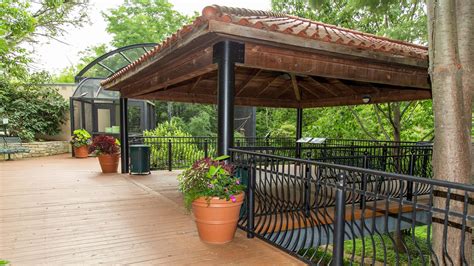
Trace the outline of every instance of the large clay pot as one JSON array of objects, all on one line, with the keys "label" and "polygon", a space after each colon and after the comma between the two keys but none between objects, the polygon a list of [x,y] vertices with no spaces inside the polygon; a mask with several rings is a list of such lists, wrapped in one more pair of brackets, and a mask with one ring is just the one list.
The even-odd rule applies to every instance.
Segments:
[{"label": "large clay pot", "polygon": [[103,173],[117,173],[118,166],[120,155],[121,154],[111,154],[113,155],[106,154],[102,154],[97,156]]},{"label": "large clay pot", "polygon": [[87,145],[83,145],[79,147],[74,147],[74,156],[77,158],[87,158],[89,153]]},{"label": "large clay pot", "polygon": [[200,239],[204,242],[215,244],[221,244],[229,242],[233,239],[236,230],[240,212],[240,210],[244,197],[244,192],[235,196],[236,198],[236,202],[229,201],[215,197],[210,199],[210,203],[205,197],[197,198],[192,204],[192,208]]}]

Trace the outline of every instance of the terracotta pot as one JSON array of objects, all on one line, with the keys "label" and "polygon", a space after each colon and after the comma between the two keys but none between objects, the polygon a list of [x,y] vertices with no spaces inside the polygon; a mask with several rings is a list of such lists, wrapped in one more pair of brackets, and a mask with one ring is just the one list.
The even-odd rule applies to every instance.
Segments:
[{"label": "terracotta pot", "polygon": [[205,197],[197,198],[192,204],[192,208],[200,239],[204,242],[215,244],[221,244],[229,242],[233,239],[236,230],[240,212],[240,210],[244,197],[244,192],[235,196],[236,198],[236,203],[215,197],[208,202]]},{"label": "terracotta pot", "polygon": [[103,154],[97,156],[103,173],[117,173],[118,166],[120,155],[121,154],[113,154],[111,155],[107,154]]},{"label": "terracotta pot", "polygon": [[88,147],[87,145],[83,145],[79,147],[74,147],[74,152],[75,158],[87,158],[89,153],[88,151]]}]

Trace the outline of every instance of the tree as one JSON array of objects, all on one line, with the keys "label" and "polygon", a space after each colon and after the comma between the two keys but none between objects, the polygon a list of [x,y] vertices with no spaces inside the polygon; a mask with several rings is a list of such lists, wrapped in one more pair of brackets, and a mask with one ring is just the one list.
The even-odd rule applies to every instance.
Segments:
[{"label": "tree", "polygon": [[125,0],[124,4],[103,14],[104,17],[107,21],[107,31],[113,35],[112,45],[116,47],[121,47],[126,45],[149,42],[155,43],[159,43],[182,27],[186,23],[190,22],[191,18],[181,14],[173,9],[173,5],[166,0]]},{"label": "tree", "polygon": [[[431,77],[436,136],[433,154],[433,162],[434,178],[469,184],[471,180],[471,147],[472,103],[474,87],[474,27],[474,4],[472,0],[456,1],[441,0],[437,1],[428,0],[428,19],[430,60],[429,73]],[[442,226],[435,223],[433,230],[433,249],[438,254],[443,254],[443,242],[452,243],[459,243],[463,233],[466,242],[464,250],[465,254],[463,259],[458,245],[447,245],[447,252],[455,265],[469,264],[472,250],[471,233],[462,231],[453,227],[449,227],[447,239],[443,239]],[[463,210],[462,202],[450,201],[450,208],[459,211]],[[441,208],[445,205],[445,199],[437,196],[434,203]],[[459,219],[451,218],[455,222],[459,222]],[[461,195],[465,193],[458,191]]]}]

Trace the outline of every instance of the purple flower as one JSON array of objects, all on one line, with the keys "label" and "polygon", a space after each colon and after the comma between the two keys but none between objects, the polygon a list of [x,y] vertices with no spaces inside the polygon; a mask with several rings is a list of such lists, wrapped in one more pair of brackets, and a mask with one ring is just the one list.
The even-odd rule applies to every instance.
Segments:
[{"label": "purple flower", "polygon": [[234,195],[230,195],[230,199],[233,200],[231,201],[235,203],[236,201],[236,199]]},{"label": "purple flower", "polygon": [[240,183],[240,181],[238,180],[236,180],[236,184],[239,185]]},{"label": "purple flower", "polygon": [[208,184],[208,188],[213,188],[215,186],[212,184]]}]

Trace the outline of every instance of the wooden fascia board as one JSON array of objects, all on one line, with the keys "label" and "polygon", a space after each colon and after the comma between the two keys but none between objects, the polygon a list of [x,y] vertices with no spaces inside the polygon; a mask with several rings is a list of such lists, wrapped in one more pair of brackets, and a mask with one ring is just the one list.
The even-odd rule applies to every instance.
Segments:
[{"label": "wooden fascia board", "polygon": [[413,66],[417,67],[428,68],[428,60],[419,59],[386,53],[368,50],[341,44],[326,42],[319,40],[278,32],[259,29],[251,27],[238,25],[230,23],[211,20],[209,23],[209,31],[226,35],[230,35],[241,41],[246,39],[269,44],[278,44],[288,46],[294,46],[316,52],[323,52],[367,59],[374,60],[385,63],[394,63]]},{"label": "wooden fascia board", "polygon": [[415,88],[429,89],[428,74],[426,69],[407,66],[381,64],[373,61],[365,60],[355,60],[313,53],[309,53],[285,49],[281,47],[277,47],[251,43],[246,43],[245,48],[245,61],[244,65],[247,67],[258,68],[272,71],[287,72],[310,76],[318,76],[330,78],[350,80],[373,83]]}]

